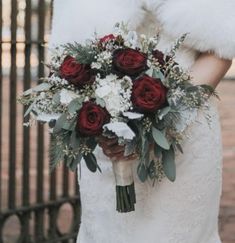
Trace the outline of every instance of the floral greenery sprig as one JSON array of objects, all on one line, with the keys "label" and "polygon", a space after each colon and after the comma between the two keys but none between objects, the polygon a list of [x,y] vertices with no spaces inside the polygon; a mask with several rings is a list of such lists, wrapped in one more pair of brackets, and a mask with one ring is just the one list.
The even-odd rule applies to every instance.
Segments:
[{"label": "floral greenery sprig", "polygon": [[[187,36],[186,34],[177,39],[168,53],[164,53],[158,49],[160,35],[149,37],[139,35],[134,31],[129,31],[126,24],[116,24],[114,32],[100,38],[96,35],[94,39],[88,41],[84,44],[76,43],[69,43],[59,46],[52,50],[51,61],[47,65],[50,69],[50,77],[44,77],[41,84],[24,92],[18,101],[28,107],[25,116],[29,115],[34,119],[48,123],[51,129],[50,163],[52,168],[56,167],[62,160],[69,168],[74,171],[83,158],[89,170],[93,172],[102,170],[95,157],[95,150],[97,146],[97,137],[102,135],[109,137],[117,136],[119,142],[125,145],[125,155],[129,155],[135,152],[139,155],[139,163],[137,169],[138,176],[141,181],[152,180],[153,184],[166,176],[170,181],[174,181],[176,177],[175,151],[183,153],[182,142],[186,128],[195,118],[199,109],[206,108],[209,97],[213,95],[218,97],[213,88],[207,85],[195,85],[191,83],[192,77],[176,61],[176,54]],[[114,170],[117,186],[117,211],[126,212],[134,210],[135,198],[133,179],[130,163],[113,163]],[[118,174],[121,170],[129,175]],[[119,178],[125,178],[125,185],[121,184],[124,182]]]}]

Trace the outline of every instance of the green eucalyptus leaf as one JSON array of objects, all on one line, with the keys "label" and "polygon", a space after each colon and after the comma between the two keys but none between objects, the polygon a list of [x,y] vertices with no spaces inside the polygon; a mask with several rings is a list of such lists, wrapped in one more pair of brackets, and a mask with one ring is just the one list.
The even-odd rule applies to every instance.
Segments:
[{"label": "green eucalyptus leaf", "polygon": [[69,113],[73,114],[74,113],[81,109],[83,101],[84,100],[80,98],[76,98],[74,99],[69,103],[68,108]]},{"label": "green eucalyptus leaf", "polygon": [[52,85],[48,83],[42,83],[38,85],[33,88],[27,90],[22,94],[25,96],[32,94],[34,92],[41,92],[47,90],[49,90],[50,89]]},{"label": "green eucalyptus leaf", "polygon": [[170,112],[171,108],[170,106],[166,106],[168,107],[163,107],[165,108],[161,109],[158,115],[158,117],[161,121],[162,120],[164,116],[168,114]]},{"label": "green eucalyptus leaf", "polygon": [[137,172],[138,176],[141,182],[145,182],[147,179],[148,174],[147,169],[145,166],[145,164],[141,163],[138,165]]},{"label": "green eucalyptus leaf", "polygon": [[159,130],[154,127],[152,127],[152,135],[154,139],[154,140],[158,145],[164,149],[168,150],[170,149],[170,145],[164,134]]},{"label": "green eucalyptus leaf", "polygon": [[153,68],[148,69],[145,73],[147,75],[151,77],[153,76]]},{"label": "green eucalyptus leaf", "polygon": [[181,145],[177,143],[176,142],[176,146],[179,151],[183,154],[183,149]]},{"label": "green eucalyptus leaf", "polygon": [[80,145],[80,139],[77,135],[77,133],[75,129],[72,131],[72,133],[70,139],[70,146],[74,149],[78,149]]},{"label": "green eucalyptus leaf", "polygon": [[67,116],[66,114],[62,114],[57,120],[55,126],[53,130],[53,133],[57,133],[61,131],[64,125],[67,120]]},{"label": "green eucalyptus leaf", "polygon": [[93,137],[89,138],[86,142],[86,144],[93,152],[96,147],[98,143],[97,142],[95,138]]},{"label": "green eucalyptus leaf", "polygon": [[163,150],[160,146],[155,143],[154,146],[154,154],[156,158],[161,158],[162,154],[162,150]]},{"label": "green eucalyptus leaf", "polygon": [[66,120],[63,125],[62,127],[64,130],[73,131],[75,130],[76,125],[77,117],[75,117],[70,120]]},{"label": "green eucalyptus leaf", "polygon": [[60,103],[60,91],[58,92],[57,93],[53,95],[52,101],[57,105],[61,104]]},{"label": "green eucalyptus leaf", "polygon": [[97,97],[96,100],[96,104],[104,108],[106,105],[105,101],[101,98]]},{"label": "green eucalyptus leaf", "polygon": [[32,110],[33,109],[36,102],[35,100],[28,108],[25,113],[24,116],[25,118],[28,114],[29,116],[29,114]]},{"label": "green eucalyptus leaf", "polygon": [[88,169],[92,172],[96,172],[98,167],[99,171],[101,171],[97,163],[97,161],[95,155],[92,153],[88,153],[88,154],[83,156],[84,159],[86,163]]},{"label": "green eucalyptus leaf", "polygon": [[77,169],[77,165],[81,162],[82,156],[81,152],[80,154],[79,154],[74,158],[73,158],[68,166],[71,171],[75,171]]},{"label": "green eucalyptus leaf", "polygon": [[162,80],[161,81],[165,79],[165,78],[162,72],[155,69],[153,69],[153,72],[152,77],[158,79]]},{"label": "green eucalyptus leaf", "polygon": [[150,179],[154,179],[156,174],[156,169],[155,162],[156,161],[152,160],[149,165],[148,168],[148,174],[150,178]]},{"label": "green eucalyptus leaf", "polygon": [[164,149],[162,152],[162,157],[163,169],[166,176],[170,181],[174,182],[176,178],[176,172],[175,157],[175,153],[173,147],[171,147],[170,150],[165,151]]}]

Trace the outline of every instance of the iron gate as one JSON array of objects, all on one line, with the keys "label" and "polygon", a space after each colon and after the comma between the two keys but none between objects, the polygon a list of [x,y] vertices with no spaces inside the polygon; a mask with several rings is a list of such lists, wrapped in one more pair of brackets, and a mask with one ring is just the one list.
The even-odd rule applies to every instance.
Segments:
[{"label": "iron gate", "polygon": [[60,242],[64,243],[75,242],[80,220],[80,204],[76,176],[68,171],[66,167],[59,168],[51,174],[48,168],[48,149],[49,141],[47,129],[42,125],[35,125],[29,128],[22,126],[24,109],[17,102],[17,95],[24,90],[36,84],[40,78],[46,74],[43,63],[46,58],[47,50],[46,46],[50,24],[51,8],[51,0],[0,0],[0,98],[0,219],[0,243],[11,243],[15,242],[24,243],[45,243]]}]

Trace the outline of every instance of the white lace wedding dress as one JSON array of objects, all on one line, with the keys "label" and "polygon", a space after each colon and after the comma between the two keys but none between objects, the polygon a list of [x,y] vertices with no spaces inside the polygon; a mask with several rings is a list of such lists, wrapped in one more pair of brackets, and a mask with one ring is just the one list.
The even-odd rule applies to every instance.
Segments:
[{"label": "white lace wedding dress", "polygon": [[[177,154],[177,178],[174,184],[165,179],[154,187],[149,183],[141,184],[136,177],[135,183],[137,198],[136,211],[128,214],[117,213],[115,209],[115,183],[110,161],[103,154],[100,148],[95,151],[102,173],[93,174],[82,164],[82,174],[79,180],[81,197],[82,211],[81,225],[77,242],[84,243],[220,243],[217,224],[221,189],[221,145],[220,128],[216,106],[211,100],[209,113],[211,121],[210,127],[203,113],[199,113],[193,123],[189,125],[183,146],[184,154]],[[157,29],[161,31],[162,37],[159,48],[165,50],[171,46],[173,41],[183,33],[190,33],[184,46],[178,53],[177,59],[185,68],[189,68],[194,62],[199,52],[211,51],[224,58],[232,58],[235,54],[235,18],[234,14],[235,2],[227,0],[82,0],[55,0],[52,33],[50,45],[74,41],[83,42],[88,38],[92,36],[95,30],[100,36],[111,32],[116,22],[125,21],[129,23],[130,28],[135,29],[139,32],[154,33]]]}]

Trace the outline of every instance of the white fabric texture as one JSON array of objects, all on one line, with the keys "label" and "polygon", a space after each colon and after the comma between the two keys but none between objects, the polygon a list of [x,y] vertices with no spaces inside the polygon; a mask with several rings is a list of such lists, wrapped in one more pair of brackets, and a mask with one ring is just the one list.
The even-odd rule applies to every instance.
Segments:
[{"label": "white fabric texture", "polygon": [[[219,203],[221,192],[221,163],[222,159],[220,127],[216,105],[211,101],[208,114],[211,118],[211,124],[209,125],[204,113],[199,113],[193,123],[188,127],[183,146],[184,154],[176,154],[177,172],[177,178],[174,184],[165,179],[154,187],[149,183],[142,184],[136,177],[135,182],[137,198],[136,211],[128,214],[117,213],[115,209],[115,183],[112,168],[112,163],[103,154],[100,148],[95,151],[102,173],[93,174],[86,167],[85,163],[81,163],[81,179],[79,179],[82,209],[81,225],[77,243],[189,243],[221,243],[218,233],[217,223],[218,219]],[[76,41],[82,42],[91,37],[95,30],[100,36],[110,33],[115,23],[119,21],[128,21],[130,27],[140,32],[150,33],[159,28],[163,34],[159,46],[161,50],[168,50],[175,39],[185,32],[189,33],[186,43],[177,54],[177,61],[187,69],[193,64],[199,51],[211,51],[222,57],[231,59],[235,54],[235,0],[111,0],[55,0],[52,33],[50,45]]]}]

